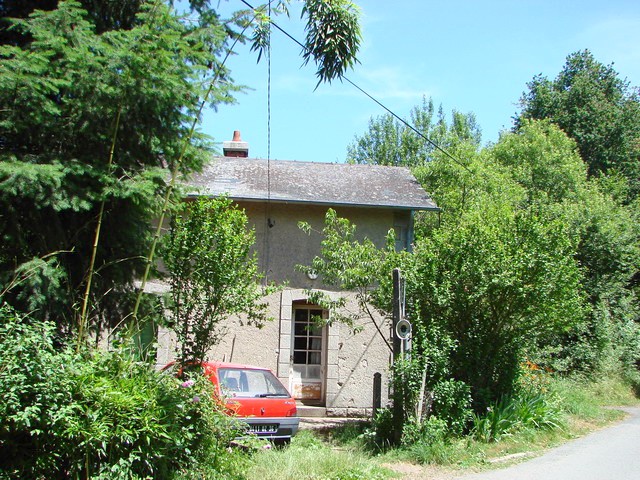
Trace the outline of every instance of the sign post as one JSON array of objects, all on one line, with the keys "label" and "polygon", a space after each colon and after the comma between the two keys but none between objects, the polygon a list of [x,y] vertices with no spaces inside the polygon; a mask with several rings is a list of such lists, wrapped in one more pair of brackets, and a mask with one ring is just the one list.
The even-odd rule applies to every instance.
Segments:
[{"label": "sign post", "polygon": [[[397,329],[401,319],[401,280],[400,269],[393,269],[393,292],[392,325],[393,351],[393,361],[395,365],[402,356],[402,340],[397,334]],[[397,377],[398,371],[394,370],[393,397],[393,417],[394,443],[399,444],[401,440],[404,416],[403,412],[404,410],[404,387],[402,379]]]}]

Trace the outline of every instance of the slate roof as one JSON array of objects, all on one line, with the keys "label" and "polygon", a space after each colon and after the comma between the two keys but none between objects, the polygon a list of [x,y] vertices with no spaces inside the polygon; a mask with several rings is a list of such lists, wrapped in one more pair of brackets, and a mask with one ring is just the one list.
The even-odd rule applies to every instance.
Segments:
[{"label": "slate roof", "polygon": [[211,163],[205,167],[202,173],[194,175],[188,182],[189,196],[207,195],[214,196],[225,193],[235,200],[317,204],[322,205],[398,208],[416,210],[438,210],[437,206],[412,175],[408,168],[383,166],[274,160],[247,158],[215,157]]}]

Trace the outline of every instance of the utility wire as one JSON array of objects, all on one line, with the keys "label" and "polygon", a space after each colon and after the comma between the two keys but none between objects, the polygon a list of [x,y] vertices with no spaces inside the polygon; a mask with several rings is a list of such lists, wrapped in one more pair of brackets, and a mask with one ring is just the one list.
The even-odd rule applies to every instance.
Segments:
[{"label": "utility wire", "polygon": [[[265,270],[264,285],[267,286],[269,279],[270,255],[270,243],[271,229],[273,225],[271,217],[271,174],[270,170],[271,150],[271,24],[270,22],[268,27],[267,58],[267,203],[265,215],[266,219],[264,226],[265,230],[264,240],[265,262]],[[268,16],[271,17],[271,1],[268,2]]]},{"label": "utility wire", "polygon": [[[427,142],[437,150],[468,171],[470,171],[468,167],[462,161],[439,145],[404,119],[402,118],[381,102],[362,88],[345,76],[341,76],[340,79],[345,81],[350,84],[382,108],[396,119],[415,133]],[[298,45],[305,51],[308,51],[307,47],[277,24],[271,20],[270,15],[269,18],[270,24]],[[254,11],[257,10],[250,3],[245,0],[241,0],[245,5]],[[269,10],[270,8],[270,2],[269,3]]]}]

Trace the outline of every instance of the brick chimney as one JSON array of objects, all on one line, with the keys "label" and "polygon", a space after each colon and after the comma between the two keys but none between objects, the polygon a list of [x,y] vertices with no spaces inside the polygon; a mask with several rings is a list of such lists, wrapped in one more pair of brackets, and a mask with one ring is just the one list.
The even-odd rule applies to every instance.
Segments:
[{"label": "brick chimney", "polygon": [[232,141],[223,141],[223,155],[226,157],[247,158],[249,150],[249,144],[241,139],[240,131],[234,130],[233,137]]}]

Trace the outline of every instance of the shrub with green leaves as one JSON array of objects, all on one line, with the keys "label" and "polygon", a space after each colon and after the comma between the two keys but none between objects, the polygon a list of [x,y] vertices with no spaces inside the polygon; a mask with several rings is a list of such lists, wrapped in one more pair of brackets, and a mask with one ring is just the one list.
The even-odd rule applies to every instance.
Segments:
[{"label": "shrub with green leaves", "polygon": [[243,462],[226,451],[230,440],[238,434],[238,425],[220,411],[212,396],[211,385],[205,378],[184,382],[154,371],[145,363],[137,362],[121,352],[84,352],[77,354],[67,348],[56,349],[52,332],[55,328],[50,324],[19,318],[4,306],[0,328],[0,468],[3,478],[174,478],[188,470],[215,472],[217,478],[237,478]]},{"label": "shrub with green leaves", "polygon": [[403,426],[402,444],[406,446],[410,446],[417,443],[431,444],[444,442],[448,434],[447,422],[435,416],[432,416],[424,421],[419,422],[413,418],[406,422]]},{"label": "shrub with green leaves", "polygon": [[456,435],[463,433],[467,428],[472,418],[471,402],[472,400],[469,386],[463,382],[450,379],[439,381],[433,388],[433,411],[437,413],[438,417],[445,420],[449,433]]},{"label": "shrub with green leaves", "polygon": [[473,437],[480,441],[489,442],[496,441],[505,436],[529,429],[544,429],[551,430],[563,427],[563,418],[561,409],[544,394],[532,391],[522,390],[519,395],[504,398],[487,408],[487,413],[481,416],[475,415],[472,433]]},{"label": "shrub with green leaves", "polygon": [[39,321],[24,322],[5,304],[0,309],[0,471],[5,478],[35,478],[46,473],[48,478],[57,478],[54,472],[67,470],[67,450],[75,447],[71,443],[66,446],[59,436],[66,429],[66,416],[72,413],[72,371],[76,357],[68,350],[55,352],[52,325]]},{"label": "shrub with green leaves", "polygon": [[363,441],[367,447],[374,451],[385,450],[389,448],[394,443],[393,434],[394,430],[393,417],[393,412],[389,407],[378,411],[372,420],[371,428],[366,429],[362,436]]},{"label": "shrub with green leaves", "polygon": [[69,419],[66,432],[91,461],[89,468],[92,472],[101,473],[110,472],[118,477],[135,475],[166,478],[187,465],[197,464],[208,456],[219,456],[238,432],[232,426],[228,418],[218,411],[213,399],[211,384],[203,377],[183,383],[167,375],[159,375],[143,363],[135,362],[117,353],[95,353],[82,367],[75,383],[78,406],[90,415],[75,415]]},{"label": "shrub with green leaves", "polygon": [[452,377],[450,358],[451,353],[456,347],[455,342],[435,325],[428,326],[417,324],[412,347],[412,356],[402,360],[395,360],[393,367],[393,381],[394,389],[400,389],[404,402],[404,417],[406,422],[403,431],[403,443],[419,440],[412,434],[406,439],[407,431],[416,431],[413,427],[417,427],[417,431],[422,431],[428,419],[434,417],[445,425],[445,430],[448,436],[461,434],[466,431],[472,418],[472,399],[469,385]]},{"label": "shrub with green leaves", "polygon": [[171,327],[175,332],[180,345],[179,357],[181,362],[197,364],[205,359],[207,352],[220,341],[225,332],[220,326],[224,319],[235,314],[244,314],[247,323],[261,327],[268,320],[267,309],[263,296],[273,291],[270,286],[260,290],[256,284],[262,277],[259,273],[256,253],[251,251],[255,238],[255,232],[249,227],[246,213],[225,196],[211,199],[203,198],[185,204],[173,218],[170,234],[165,238],[162,253],[164,263],[169,273],[172,318]]}]

